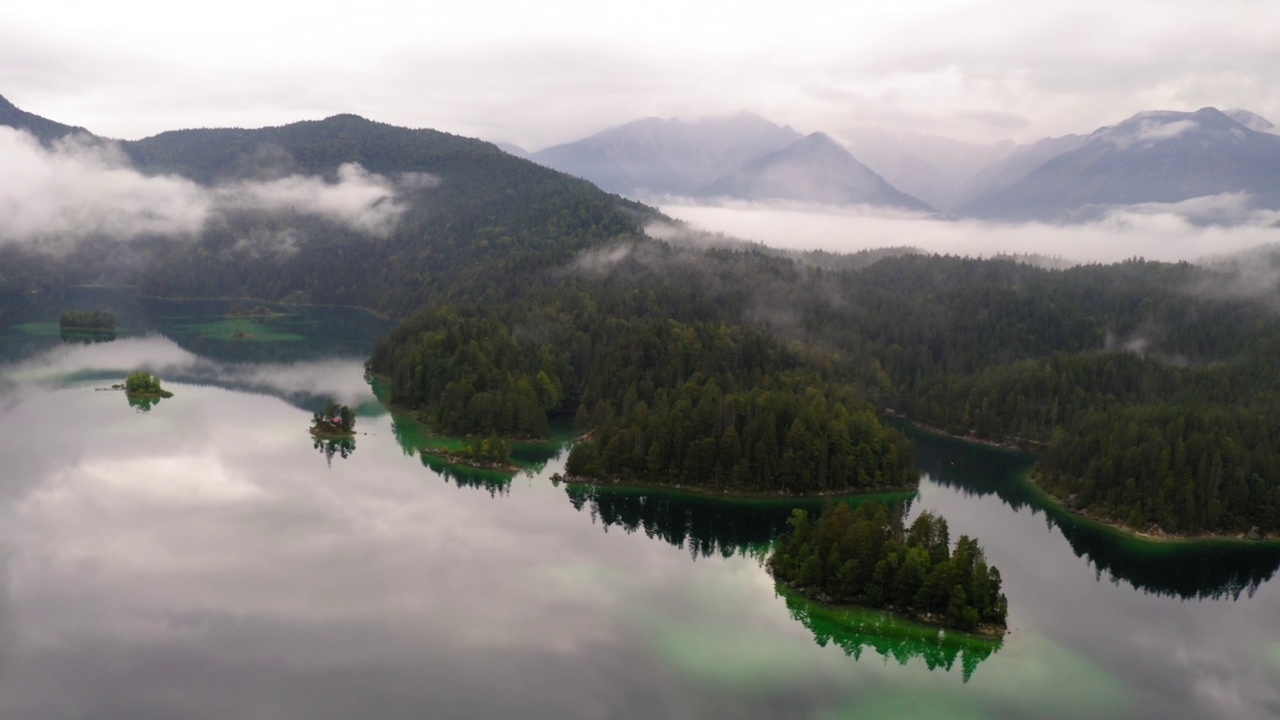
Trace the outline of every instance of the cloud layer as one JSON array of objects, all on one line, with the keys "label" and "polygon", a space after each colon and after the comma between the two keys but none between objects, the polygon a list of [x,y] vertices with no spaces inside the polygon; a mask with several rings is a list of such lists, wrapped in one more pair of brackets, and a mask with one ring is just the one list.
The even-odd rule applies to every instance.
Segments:
[{"label": "cloud layer", "polygon": [[668,215],[691,222],[697,227],[787,249],[850,252],[874,248],[912,246],[929,252],[987,257],[999,254],[1033,254],[1062,259],[1065,263],[1114,262],[1136,257],[1166,261],[1195,261],[1210,255],[1230,253],[1280,241],[1280,211],[1249,211],[1245,195],[1227,194],[1171,204],[1148,204],[1112,209],[1101,214],[1100,220],[1079,225],[1021,224],[998,224],[972,220],[943,220],[869,208],[838,209],[792,204],[743,203],[725,206],[668,205],[661,208]]},{"label": "cloud layer", "polygon": [[264,4],[230,0],[212,15],[198,6],[172,8],[159,34],[147,9],[64,0],[55,4],[14,4],[0,11],[0,92],[29,110],[105,134],[134,138],[179,127],[271,125],[347,111],[410,127],[425,126],[538,148],[579,138],[602,128],[649,115],[690,117],[752,109],[803,131],[822,130],[843,136],[856,127],[883,126],[987,142],[1009,137],[1020,141],[1096,129],[1143,110],[1245,107],[1273,120],[1279,119],[1280,7],[1262,0],[1131,0],[1121,3],[1092,0],[1047,5],[1000,0],[930,0],[918,2],[837,4],[798,0],[781,13],[774,7],[671,2],[605,3],[565,0],[536,4],[486,0],[444,8],[410,8],[391,0],[370,0],[351,13],[319,13],[295,0]]}]

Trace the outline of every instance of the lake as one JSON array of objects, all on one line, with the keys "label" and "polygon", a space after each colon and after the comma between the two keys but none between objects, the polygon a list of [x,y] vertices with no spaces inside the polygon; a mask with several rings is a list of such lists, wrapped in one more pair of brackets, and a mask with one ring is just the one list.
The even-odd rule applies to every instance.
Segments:
[{"label": "lake", "polygon": [[[269,307],[279,314],[228,318],[233,302],[144,300],[124,291],[84,289],[53,297],[10,298],[0,330],[0,718],[472,718],[476,717],[795,718],[1272,718],[1280,716],[1280,545],[1209,542],[1180,544],[1142,542],[1047,507],[1022,480],[1030,457],[915,433],[923,479],[918,493],[888,499],[945,515],[953,535],[975,535],[1002,574],[1010,608],[1010,633],[997,645],[906,624],[878,612],[833,613],[779,592],[760,562],[794,502],[720,499],[555,483],[565,456],[563,443],[517,448],[524,471],[514,475],[451,467],[418,451],[435,441],[409,420],[384,408],[363,373],[362,360],[391,324],[356,309]],[[348,447],[324,446],[306,432],[327,396],[358,409],[357,436]],[[69,308],[109,309],[121,319],[113,337],[62,337],[55,320]],[[107,387],[138,367],[156,372],[175,396],[141,408]]]}]

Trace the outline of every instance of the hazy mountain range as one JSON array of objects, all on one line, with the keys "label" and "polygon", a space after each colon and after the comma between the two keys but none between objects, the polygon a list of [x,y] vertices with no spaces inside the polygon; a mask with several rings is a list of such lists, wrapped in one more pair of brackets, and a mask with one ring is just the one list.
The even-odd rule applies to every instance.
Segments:
[{"label": "hazy mountain range", "polygon": [[[1256,209],[1280,210],[1280,137],[1271,121],[1246,110],[1204,108],[1194,112],[1148,111],[1084,135],[1069,135],[1020,145],[1009,142],[982,144],[890,131],[863,132],[846,144],[822,132],[805,135],[750,113],[693,120],[646,118],[531,154],[509,145],[499,148],[467,140],[427,130],[387,137],[388,147],[350,148],[350,153],[316,155],[318,140],[333,133],[380,125],[342,115],[320,123],[298,123],[288,129],[179,131],[118,145],[139,169],[152,172],[177,172],[205,184],[235,178],[273,179],[297,173],[334,172],[341,161],[360,162],[367,170],[403,172],[435,164],[422,139],[459,151],[451,172],[471,174],[465,156],[485,167],[513,154],[594,183],[603,189],[636,199],[661,201],[674,196],[701,200],[792,201],[841,206],[868,205],[1002,221],[1076,222],[1097,218],[1119,206],[1173,211],[1198,221],[1220,223],[1243,221]],[[46,144],[64,135],[88,131],[25,112],[0,97],[0,124],[25,129]],[[386,152],[411,145],[423,162],[394,162]]]},{"label": "hazy mountain range", "polygon": [[536,162],[590,180],[603,189],[634,197],[670,194],[691,194],[764,155],[782,148],[799,139],[801,135],[787,126],[778,126],[750,112],[688,121],[676,119],[646,118],[609,129],[575,142],[554,146],[526,156]]},{"label": "hazy mountain range", "polygon": [[[1196,198],[1231,195],[1234,207],[1280,209],[1280,137],[1270,121],[1246,110],[1203,109],[1195,112],[1150,111],[1086,134],[1049,138],[1022,145],[1009,142],[978,144],[933,136],[877,130],[855,133],[847,146],[821,132],[805,136],[751,114],[691,121],[649,118],[613,128],[584,139],[526,155],[537,162],[595,182],[606,189],[650,202],[672,196],[714,199],[805,201],[824,204],[886,206],[997,220],[1070,222],[1095,217],[1117,206],[1181,203]],[[1230,217],[1203,215],[1199,219],[1229,223]]]},{"label": "hazy mountain range", "polygon": [[864,204],[895,207],[932,213],[933,208],[918,199],[896,189],[883,178],[858,160],[842,146],[824,133],[813,133],[782,148],[751,161],[720,179],[694,193],[697,197],[751,200],[791,200],[836,205]]}]

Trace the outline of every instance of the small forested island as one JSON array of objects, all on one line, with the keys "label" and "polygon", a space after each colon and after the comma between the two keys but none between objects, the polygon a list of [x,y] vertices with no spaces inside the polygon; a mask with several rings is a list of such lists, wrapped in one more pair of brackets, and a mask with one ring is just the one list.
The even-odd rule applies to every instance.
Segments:
[{"label": "small forested island", "polygon": [[998,635],[1005,630],[1008,608],[999,571],[987,563],[982,549],[974,539],[962,534],[952,551],[946,519],[925,511],[904,531],[902,512],[875,501],[865,501],[854,510],[844,503],[829,504],[816,521],[811,521],[804,509],[794,509],[787,531],[778,538],[766,564],[776,579],[810,598],[829,605],[849,604],[897,611],[919,621],[970,632]]},{"label": "small forested island", "polygon": [[69,310],[64,312],[59,321],[60,328],[66,330],[101,330],[106,331],[115,329],[116,318],[113,314],[99,310]]},{"label": "small forested island", "polygon": [[130,374],[122,387],[130,398],[169,398],[173,396],[172,392],[162,389],[160,378],[144,370],[139,370]]},{"label": "small forested island", "polygon": [[355,435],[355,413],[349,406],[336,404],[333,399],[329,397],[323,410],[313,413],[310,432],[313,436],[329,438],[347,438]]}]

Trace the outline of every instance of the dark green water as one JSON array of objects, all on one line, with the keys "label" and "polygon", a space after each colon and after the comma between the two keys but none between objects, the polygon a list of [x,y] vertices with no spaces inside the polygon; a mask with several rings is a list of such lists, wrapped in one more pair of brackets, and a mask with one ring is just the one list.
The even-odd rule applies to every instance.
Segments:
[{"label": "dark green water", "polygon": [[[880,613],[830,610],[778,593],[759,561],[793,506],[784,502],[718,499],[553,483],[564,462],[559,446],[521,447],[522,473],[492,473],[449,466],[418,451],[436,441],[377,402],[360,365],[386,323],[351,309],[295,309],[228,330],[225,304],[144,301],[122,292],[86,291],[69,297],[9,300],[0,339],[0,718],[470,718],[474,717],[887,718],[1266,718],[1280,716],[1280,548],[1273,545],[1148,544],[1049,509],[1018,479],[1029,458],[924,435],[916,439],[925,478],[917,495],[895,500],[946,514],[953,532],[977,535],[1003,576],[1011,609],[1011,633],[998,644],[939,634]],[[328,396],[359,409],[358,434],[349,447],[318,445],[308,433],[311,412]],[[113,341],[65,339],[47,324],[71,307],[109,309],[122,318]],[[175,395],[143,412],[104,387],[141,366],[158,373]]]}]

